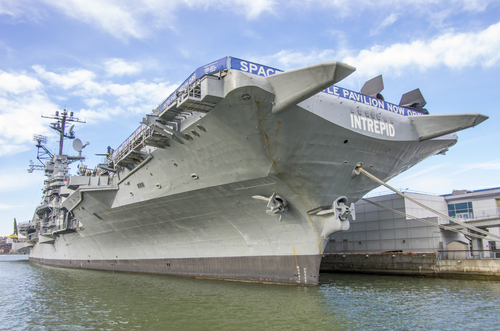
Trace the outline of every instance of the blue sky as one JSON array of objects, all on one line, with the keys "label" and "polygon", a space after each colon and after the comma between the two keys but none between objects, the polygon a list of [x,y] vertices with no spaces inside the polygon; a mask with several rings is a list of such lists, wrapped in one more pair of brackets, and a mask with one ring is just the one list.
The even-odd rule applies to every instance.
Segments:
[{"label": "blue sky", "polygon": [[[30,160],[36,160],[33,133],[49,136],[48,148],[57,152],[57,138],[48,128],[50,121],[42,118],[66,107],[87,123],[75,127],[77,137],[91,144],[84,149],[88,166],[93,166],[101,160],[95,153],[104,153],[108,145],[116,148],[130,135],[144,115],[152,110],[198,67],[225,56],[230,55],[285,70],[324,61],[340,60],[356,67],[358,71],[337,85],[358,91],[365,81],[379,74],[384,76],[385,89],[382,93],[386,100],[398,104],[402,94],[418,87],[422,91],[431,114],[478,112],[490,116],[489,120],[477,127],[459,133],[459,142],[444,156],[433,156],[389,182],[395,187],[437,194],[448,194],[454,189],[480,189],[500,186],[500,158],[498,145],[500,140],[500,2],[491,0],[411,0],[407,1],[387,0],[372,1],[364,0],[297,1],[237,0],[84,0],[1,0],[0,9],[0,235],[10,235],[14,216],[20,222],[30,219],[36,205],[40,202],[43,177],[41,170],[29,175],[26,170]],[[65,151],[72,153],[71,143],[67,142]]]}]

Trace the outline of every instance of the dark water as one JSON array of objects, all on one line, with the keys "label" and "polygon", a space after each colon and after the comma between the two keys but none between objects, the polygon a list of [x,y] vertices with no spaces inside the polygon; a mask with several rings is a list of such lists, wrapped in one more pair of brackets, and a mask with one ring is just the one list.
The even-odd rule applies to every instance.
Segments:
[{"label": "dark water", "polygon": [[338,274],[321,274],[321,285],[316,287],[259,284],[155,275],[123,273],[47,267],[24,261],[10,261],[19,257],[0,256],[0,329],[5,330],[465,330],[499,330],[500,296],[500,282],[488,281],[440,279],[409,277]]}]

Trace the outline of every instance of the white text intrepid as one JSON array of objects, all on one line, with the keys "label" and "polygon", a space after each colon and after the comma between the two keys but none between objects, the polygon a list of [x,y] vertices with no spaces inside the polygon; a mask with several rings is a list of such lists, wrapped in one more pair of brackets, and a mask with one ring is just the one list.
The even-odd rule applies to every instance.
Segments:
[{"label": "white text intrepid", "polygon": [[385,122],[351,114],[351,127],[355,129],[360,129],[366,131],[388,136],[393,137],[395,136],[395,129],[394,125],[389,123],[385,123]]}]

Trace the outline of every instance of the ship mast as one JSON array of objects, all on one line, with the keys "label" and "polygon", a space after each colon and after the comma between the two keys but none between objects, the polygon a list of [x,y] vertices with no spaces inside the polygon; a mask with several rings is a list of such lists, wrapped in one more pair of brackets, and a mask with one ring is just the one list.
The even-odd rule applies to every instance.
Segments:
[{"label": "ship mast", "polygon": [[41,116],[44,118],[48,118],[57,120],[57,122],[51,123],[50,126],[53,130],[58,131],[60,135],[59,146],[59,151],[58,155],[62,155],[63,151],[63,144],[64,138],[75,139],[75,134],[73,130],[74,125],[70,127],[69,133],[65,132],[66,128],[66,124],[72,122],[85,123],[85,121],[82,121],[77,118],[73,117],[73,112],[68,113],[66,107],[61,114],[56,110],[55,115],[51,116]]}]

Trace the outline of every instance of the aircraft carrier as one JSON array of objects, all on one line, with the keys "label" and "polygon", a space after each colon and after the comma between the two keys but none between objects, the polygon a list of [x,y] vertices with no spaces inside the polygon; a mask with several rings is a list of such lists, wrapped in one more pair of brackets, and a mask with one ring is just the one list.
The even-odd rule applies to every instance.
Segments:
[{"label": "aircraft carrier", "polygon": [[[381,76],[368,81],[358,93],[334,85],[353,72],[356,68],[340,62],[326,62],[283,72],[277,69],[232,57],[225,57],[199,68],[173,93],[152,112],[144,116],[139,128],[116,150],[110,149],[105,162],[94,168],[86,168],[81,153],[85,145],[75,138],[73,145],[79,156],[64,155],[62,149],[64,139],[74,139],[75,135],[68,123],[80,121],[66,110],[48,117],[56,121],[50,126],[60,134],[60,153],[52,154],[44,145],[44,137],[38,137],[37,144],[41,165],[31,164],[30,170],[43,169],[47,177],[41,204],[37,207],[32,220],[19,226],[21,232],[29,238],[30,261],[57,266],[244,280],[248,281],[317,284],[322,254],[330,234],[349,228],[349,219],[355,217],[354,202],[379,185],[364,176],[356,176],[356,167],[362,167],[379,178],[388,180],[428,157],[444,152],[457,142],[456,131],[477,125],[488,117],[478,114],[428,115],[423,97],[418,89],[405,94],[398,105],[386,102],[380,93],[384,87]],[[69,166],[71,162],[79,163],[77,175],[69,176]]]}]

